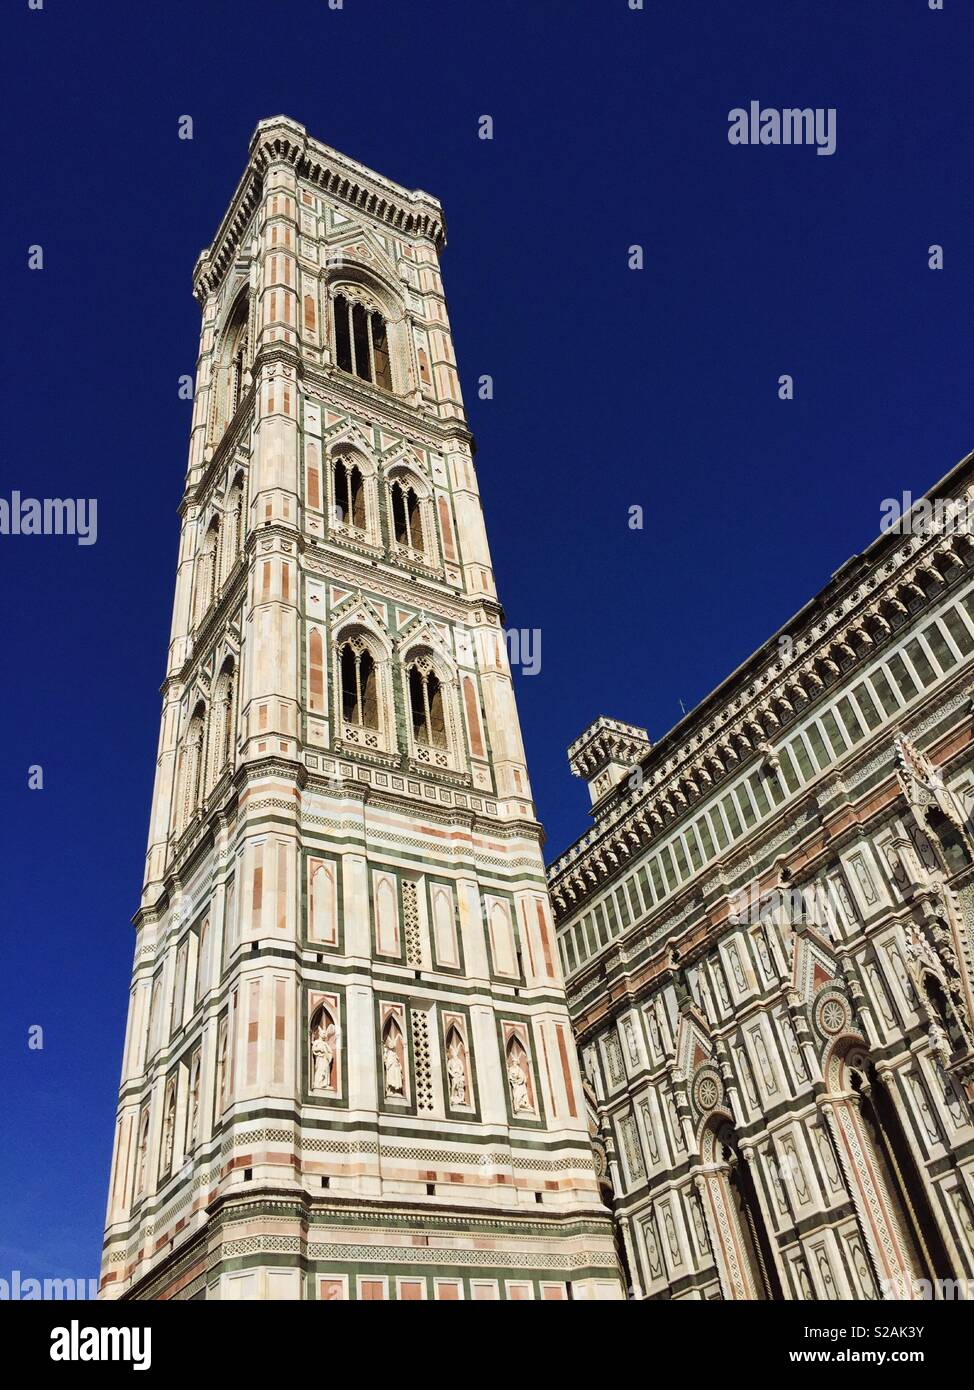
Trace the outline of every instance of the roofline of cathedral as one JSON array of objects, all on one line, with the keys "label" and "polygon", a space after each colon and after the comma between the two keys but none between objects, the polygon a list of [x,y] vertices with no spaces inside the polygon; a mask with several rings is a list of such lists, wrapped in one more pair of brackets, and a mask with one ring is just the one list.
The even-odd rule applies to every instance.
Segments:
[{"label": "roofline of cathedral", "polygon": [[248,162],[210,246],[201,251],[193,270],[193,293],[199,302],[219,287],[232,264],[238,246],[253,217],[268,163],[283,160],[294,167],[301,178],[322,188],[333,198],[404,236],[429,238],[440,252],[446,243],[446,225],[440,201],[421,189],[409,190],[312,137],[301,124],[283,115],[260,120],[250,141]]},{"label": "roofline of cathedral", "polygon": [[[665,733],[639,762],[644,782],[634,790],[624,777],[591,810],[597,822],[548,865],[547,875],[552,892],[567,881],[575,884],[574,905],[601,889],[634,850],[685,818],[693,801],[702,800],[723,777],[737,774],[746,763],[762,756],[761,746],[818,701],[826,683],[817,667],[824,662],[828,682],[870,658],[894,632],[880,610],[905,588],[907,600],[930,597],[915,579],[922,570],[938,587],[944,582],[933,560],[951,555],[955,536],[936,532],[923,536],[890,528],[839,567],[828,583],[695,707]],[[974,492],[974,451],[966,455],[913,504]],[[798,710],[792,709],[788,691],[803,680],[814,688]],[[780,640],[790,637],[794,655],[784,662]],[[722,768],[723,750],[732,753],[732,767]],[[587,729],[570,747],[575,750],[586,738]],[[873,621],[883,634],[869,632],[868,623]],[[974,546],[974,535],[960,537]]]}]

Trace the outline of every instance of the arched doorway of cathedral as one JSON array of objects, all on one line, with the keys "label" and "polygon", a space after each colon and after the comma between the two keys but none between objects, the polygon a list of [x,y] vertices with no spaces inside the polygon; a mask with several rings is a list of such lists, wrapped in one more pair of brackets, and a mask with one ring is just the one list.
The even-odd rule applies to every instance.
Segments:
[{"label": "arched doorway of cathedral", "polygon": [[936,1291],[936,1281],[954,1279],[954,1271],[922,1177],[912,1153],[900,1115],[888,1084],[859,1040],[845,1040],[836,1044],[825,1068],[831,1094],[824,1106],[852,1191],[864,1239],[873,1256],[884,1298],[922,1297],[913,1281],[924,1280]]},{"label": "arched doorway of cathedral", "polygon": [[730,1116],[716,1113],[707,1120],[701,1139],[702,1181],[709,1211],[715,1256],[724,1297],[733,1300],[782,1300],[783,1294],[770,1236],[751,1170]]}]

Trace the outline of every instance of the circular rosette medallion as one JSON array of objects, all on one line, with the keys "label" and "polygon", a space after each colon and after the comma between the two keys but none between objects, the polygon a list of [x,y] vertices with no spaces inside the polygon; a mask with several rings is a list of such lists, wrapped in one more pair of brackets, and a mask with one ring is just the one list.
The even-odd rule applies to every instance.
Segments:
[{"label": "circular rosette medallion", "polygon": [[817,1002],[815,1008],[815,1022],[818,1030],[824,1037],[833,1037],[849,1028],[850,1017],[847,1002],[842,996],[834,993],[828,993]]},{"label": "circular rosette medallion", "polygon": [[709,1113],[719,1105],[723,1098],[723,1087],[718,1075],[711,1071],[703,1071],[694,1082],[693,1093],[694,1099],[697,1109],[702,1113]]}]

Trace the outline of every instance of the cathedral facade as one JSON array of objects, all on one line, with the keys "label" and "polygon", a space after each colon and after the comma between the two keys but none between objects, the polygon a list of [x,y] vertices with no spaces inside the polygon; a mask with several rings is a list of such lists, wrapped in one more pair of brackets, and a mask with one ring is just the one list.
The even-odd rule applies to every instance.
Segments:
[{"label": "cathedral facade", "polygon": [[257,126],[246,169],[215,237],[193,272],[202,324],[170,646],[118,1109],[101,1278],[102,1297],[205,1299],[616,1299],[624,1296],[613,1225],[600,1193],[546,880],[439,269],[445,224],[435,199],[388,182],[278,117]]},{"label": "cathedral facade", "polygon": [[630,1296],[639,1299],[889,1299],[970,1296],[974,1265],[974,548],[968,521],[974,496],[974,454],[957,466],[910,515],[846,564],[798,616],[654,746],[643,728],[600,717],[570,746],[569,764],[591,789],[593,825],[550,869],[549,880],[600,1173],[620,1234]]}]

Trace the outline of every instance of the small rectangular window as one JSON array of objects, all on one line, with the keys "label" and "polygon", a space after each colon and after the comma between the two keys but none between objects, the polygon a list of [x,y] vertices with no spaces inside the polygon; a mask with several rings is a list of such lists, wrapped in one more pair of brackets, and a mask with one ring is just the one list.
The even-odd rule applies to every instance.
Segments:
[{"label": "small rectangular window", "polygon": [[874,730],[882,721],[882,716],[876,707],[874,698],[865,682],[861,682],[851,691],[854,697],[870,731]]},{"label": "small rectangular window", "polygon": [[762,817],[768,815],[771,809],[762,779],[759,774],[754,774],[749,779],[748,783],[759,812]]},{"label": "small rectangular window", "polygon": [[905,650],[910,662],[917,673],[924,688],[928,687],[937,680],[937,674],[925,651],[917,639],[913,639],[907,645]]},{"label": "small rectangular window", "polygon": [[856,743],[865,735],[865,731],[848,696],[844,696],[838,703],[837,711],[848,734],[851,743]]},{"label": "small rectangular window", "polygon": [[698,870],[702,867],[703,859],[694,828],[691,824],[685,832],[687,847],[694,871]]},{"label": "small rectangular window", "polygon": [[594,913],[596,928],[600,945],[604,946],[608,944],[611,934],[608,921],[603,904],[596,904]]},{"label": "small rectangular window", "polygon": [[723,808],[732,834],[735,838],[741,835],[743,831],[734,801],[730,795],[723,797],[720,804]]},{"label": "small rectangular window", "polygon": [[816,775],[803,740],[799,735],[790,741],[789,747],[795,759],[802,777],[806,782]]},{"label": "small rectangular window", "polygon": [[944,623],[961,655],[966,657],[974,648],[974,640],[967,625],[956,608],[951,608],[941,615],[940,621]]},{"label": "small rectangular window", "polygon": [[707,860],[713,858],[716,853],[707,819],[703,817],[696,824],[705,855]]},{"label": "small rectangular window", "polygon": [[786,799],[787,793],[782,787],[778,776],[772,772],[765,776],[758,775],[774,808]]},{"label": "small rectangular window", "polygon": [[835,751],[837,757],[842,755],[847,749],[847,743],[839,728],[835,716],[832,711],[828,710],[821,717],[821,721],[827,736]]},{"label": "small rectangular window", "polygon": [[951,649],[938,623],[934,622],[927,627],[921,634],[933,653],[933,657],[944,673],[957,663],[957,658]]},{"label": "small rectangular window", "polygon": [[902,694],[905,701],[909,702],[919,692],[916,682],[906,667],[901,655],[897,653],[889,659],[889,669]]},{"label": "small rectangular window", "polygon": [[620,888],[615,890],[615,896],[621,922],[623,927],[627,927],[631,922],[631,916],[623,890]]},{"label": "small rectangular window", "polygon": [[876,692],[887,716],[892,715],[899,709],[901,703],[896,696],[884,670],[880,669],[873,673],[869,680],[873,688]]},{"label": "small rectangular window", "polygon": [[779,752],[779,765],[787,787],[792,792],[797,791],[800,785],[800,781],[787,747],[782,747]]},{"label": "small rectangular window", "polygon": [[736,797],[746,828],[750,828],[755,824],[757,817],[749,797],[746,784],[742,782],[735,790]]},{"label": "small rectangular window", "polygon": [[813,722],[804,731],[816,762],[820,770],[825,770],[832,760],[832,755],[826,748],[818,726]]},{"label": "small rectangular window", "polygon": [[636,876],[638,881],[642,896],[644,909],[649,910],[653,904],[653,898],[651,888],[647,876],[645,868],[641,865],[637,870]]}]

